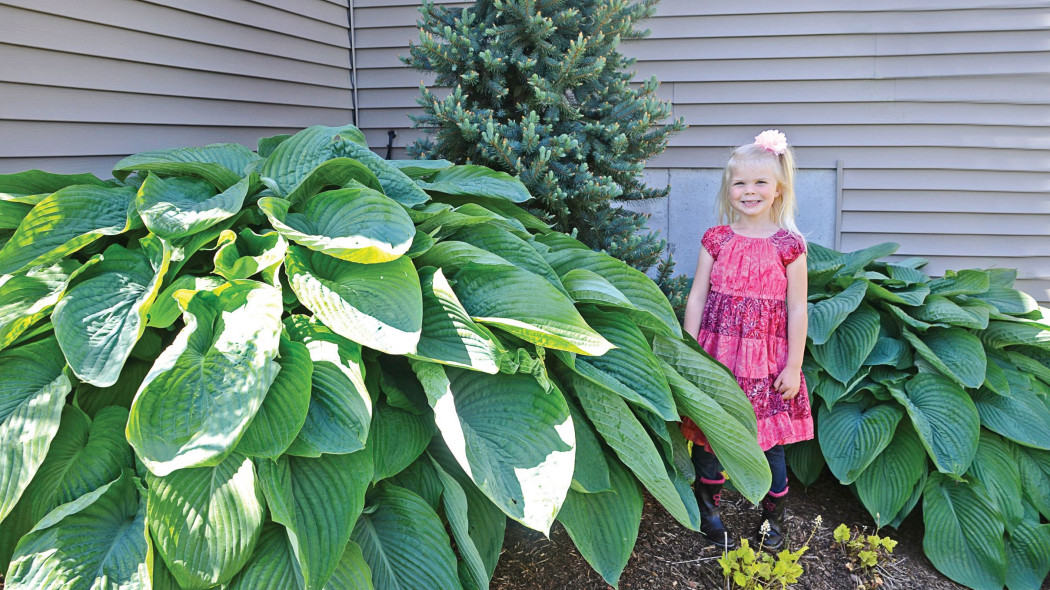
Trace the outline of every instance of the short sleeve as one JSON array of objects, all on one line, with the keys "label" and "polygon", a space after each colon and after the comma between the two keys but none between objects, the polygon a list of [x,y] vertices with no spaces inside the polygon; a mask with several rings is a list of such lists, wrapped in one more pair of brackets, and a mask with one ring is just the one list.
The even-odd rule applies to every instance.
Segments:
[{"label": "short sleeve", "polygon": [[775,236],[775,242],[782,264],[786,266],[793,262],[807,251],[805,240],[799,235],[786,231],[782,231],[779,235]]},{"label": "short sleeve", "polygon": [[713,258],[717,259],[721,248],[732,236],[728,226],[715,226],[707,230],[704,234],[701,240],[702,245]]}]

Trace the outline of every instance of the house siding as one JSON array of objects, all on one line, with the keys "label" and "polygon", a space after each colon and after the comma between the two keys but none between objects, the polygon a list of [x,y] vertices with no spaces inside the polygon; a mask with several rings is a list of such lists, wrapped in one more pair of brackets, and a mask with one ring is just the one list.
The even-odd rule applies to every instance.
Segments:
[{"label": "house siding", "polygon": [[[662,83],[659,93],[689,125],[647,169],[653,184],[671,183],[671,196],[663,202],[642,205],[678,252],[679,270],[692,273],[698,227],[673,225],[684,211],[710,212],[709,174],[721,167],[730,149],[766,127],[785,130],[814,189],[833,181],[834,212],[825,197],[810,202],[835,224],[830,244],[849,251],[889,240],[900,244],[899,255],[928,257],[930,273],[969,267],[1017,267],[1020,286],[1045,303],[1050,296],[1050,2],[1017,0],[882,0],[853,9],[833,0],[755,0],[745,3],[662,0],[654,17],[641,24],[652,32],[648,38],[623,44],[623,52],[637,59],[637,80],[655,75]],[[416,0],[354,0],[348,12],[347,0],[231,0],[119,1],[17,0],[0,2],[0,164],[0,173],[35,167],[61,172],[87,170],[102,174],[120,156],[147,149],[235,140],[252,146],[257,138],[320,123],[337,125],[354,119],[349,18],[352,14],[359,124],[374,149],[385,156],[389,131],[394,130],[392,157],[404,157],[405,147],[419,136],[405,115],[422,113],[416,102],[420,83],[432,84],[433,76],[405,67],[399,59],[418,38]]]},{"label": "house siding", "polygon": [[[681,219],[709,218],[709,195],[697,193],[711,187],[688,172],[721,168],[730,149],[766,128],[779,128],[789,135],[802,171],[841,171],[838,210],[825,212],[837,225],[833,246],[851,251],[889,240],[900,244],[899,257],[924,256],[931,274],[969,267],[1005,267],[1019,269],[1018,286],[1046,303],[1050,296],[1050,3],[1000,0],[954,0],[947,2],[884,0],[853,9],[832,0],[713,2],[662,0],[654,17],[642,24],[651,36],[622,45],[623,53],[636,58],[637,80],[655,75],[662,83],[659,93],[691,127],[671,140],[667,151],[649,163],[649,179],[673,186],[668,202],[641,206],[653,214],[653,223],[677,249],[680,270],[691,273],[698,251],[693,242],[702,229],[675,223]],[[374,148],[381,150],[393,129],[395,158],[418,136],[404,114],[421,112],[415,102],[421,80],[429,85],[433,78],[400,65],[398,59],[418,37],[415,2],[372,0],[355,2],[362,127]]]},{"label": "house siding", "polygon": [[0,2],[0,138],[0,173],[39,168],[57,172],[89,171],[105,177],[117,159],[138,151],[235,141],[252,147],[260,137],[293,131],[312,124],[343,124],[353,119],[347,0],[218,0],[121,1],[16,0]]}]

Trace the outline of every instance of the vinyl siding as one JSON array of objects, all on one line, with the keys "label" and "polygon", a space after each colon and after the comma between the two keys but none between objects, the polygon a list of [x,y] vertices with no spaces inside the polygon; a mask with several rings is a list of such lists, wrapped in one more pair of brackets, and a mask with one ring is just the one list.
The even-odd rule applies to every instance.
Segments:
[{"label": "vinyl siding", "polygon": [[232,141],[254,147],[258,138],[296,130],[312,124],[343,124],[353,119],[347,1],[309,0],[96,0],[88,3],[63,0],[9,0],[0,2],[0,138],[0,173],[39,168],[57,172],[91,171],[106,178],[117,159],[137,151]]},{"label": "vinyl siding", "polygon": [[[662,83],[659,93],[689,125],[649,167],[650,178],[688,178],[687,172],[721,168],[729,148],[772,126],[787,132],[804,170],[834,172],[841,161],[841,216],[835,241],[847,251],[889,240],[900,244],[900,256],[926,256],[935,275],[947,269],[1000,266],[1020,269],[1018,285],[1046,303],[1050,298],[1050,4],[1045,0],[880,0],[854,9],[834,0],[754,0],[744,3],[662,0],[655,17],[642,24],[652,35],[623,45],[623,52],[637,58],[637,80],[655,75]],[[337,125],[353,119],[347,0],[13,0],[0,4],[0,173],[36,167],[61,172],[90,170],[102,175],[121,156],[148,149],[229,141],[253,145],[257,138],[320,123]],[[407,68],[398,60],[418,38],[417,0],[354,0],[352,8],[359,123],[374,150],[385,155],[389,129],[395,131],[394,158],[418,136],[406,115],[421,113],[416,101],[419,83],[432,84],[433,76]],[[671,201],[654,218],[674,219],[695,195],[673,185]],[[691,270],[693,260],[679,260],[681,270]],[[467,3],[438,0],[456,7]]]},{"label": "vinyl siding", "polygon": [[[662,0],[654,17],[640,26],[651,30],[648,38],[623,44],[623,53],[637,58],[637,80],[655,75],[662,83],[660,94],[691,127],[671,140],[668,150],[649,164],[651,177],[659,178],[659,170],[720,169],[731,147],[744,142],[762,129],[776,127],[788,133],[802,169],[833,169],[842,161],[841,216],[837,239],[840,249],[853,250],[889,240],[900,244],[899,255],[928,257],[930,273],[970,267],[1017,267],[1020,287],[1046,303],[1050,298],[1050,5],[1042,1],[978,0],[882,0],[854,9],[832,0],[756,0],[745,3]],[[416,3],[402,0],[355,1],[362,127],[374,147],[382,151],[389,130],[396,130],[395,157],[418,136],[404,114],[421,112],[415,104],[420,80],[429,84],[433,78],[402,66],[397,59],[418,36]],[[692,198],[673,188],[669,212],[683,208],[674,199]],[[680,260],[682,269],[692,269],[693,260]]]}]

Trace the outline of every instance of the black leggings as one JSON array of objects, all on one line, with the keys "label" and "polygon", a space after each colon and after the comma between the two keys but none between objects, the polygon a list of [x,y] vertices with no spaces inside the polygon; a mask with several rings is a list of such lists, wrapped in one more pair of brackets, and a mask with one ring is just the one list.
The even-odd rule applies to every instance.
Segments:
[{"label": "black leggings", "polygon": [[[719,483],[725,480],[722,474],[722,466],[715,455],[707,451],[700,445],[693,445],[692,460],[698,476],[705,483]],[[782,495],[787,488],[788,483],[787,476],[787,469],[783,445],[777,445],[764,452],[772,474],[772,482],[770,493],[775,496]]]}]

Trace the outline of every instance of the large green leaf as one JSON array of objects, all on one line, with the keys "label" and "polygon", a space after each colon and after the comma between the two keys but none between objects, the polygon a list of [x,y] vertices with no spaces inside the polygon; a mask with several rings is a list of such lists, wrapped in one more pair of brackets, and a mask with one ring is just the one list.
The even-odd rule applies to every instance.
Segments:
[{"label": "large green leaf", "polygon": [[986,292],[990,285],[989,275],[986,271],[974,269],[968,269],[959,271],[947,270],[944,277],[930,281],[929,286],[933,294],[944,296],[965,295],[978,295]]},{"label": "large green leaf", "polygon": [[375,415],[369,430],[367,447],[372,451],[374,466],[373,482],[377,482],[397,474],[406,468],[422,455],[433,437],[434,431],[433,417],[429,414],[419,415],[390,405],[382,398],[375,403]]},{"label": "large green leaf", "polygon": [[315,125],[302,130],[284,139],[276,145],[258,171],[261,176],[273,182],[267,182],[278,196],[286,196],[294,191],[319,166],[337,156],[333,144],[346,139],[363,145],[367,143],[363,133],[352,125],[333,127]]},{"label": "large green leaf", "polygon": [[1007,534],[1006,541],[1007,565],[1006,579],[1007,587],[1011,590],[1040,590],[1044,585],[1050,569],[1050,524],[1040,524],[1036,522],[1024,521]]},{"label": "large green leaf", "polygon": [[259,156],[244,146],[237,144],[212,144],[204,147],[188,148],[176,148],[143,152],[129,156],[118,162],[113,169],[114,177],[123,181],[132,171],[156,173],[175,176],[194,176],[206,180],[222,192],[240,181],[249,167],[255,164],[260,160]]},{"label": "large green leaf", "polygon": [[98,263],[88,266],[72,275],[66,293],[56,305],[52,317],[56,338],[71,369],[80,380],[101,387],[108,387],[116,382],[124,365],[146,328],[148,309],[159,293],[162,279],[170,262],[171,250],[165,242],[154,238],[150,241],[151,246],[132,251],[115,244],[106,249]]},{"label": "large green leaf", "polygon": [[976,590],[1000,590],[1006,582],[1006,558],[1003,520],[982,485],[954,481],[939,473],[930,475],[923,497],[923,516],[925,525],[924,552],[937,569],[954,580]]},{"label": "large green leaf", "polygon": [[[444,444],[435,440],[428,451],[428,455],[448,474],[458,482],[466,497],[468,506],[467,517],[470,524],[469,535],[485,566],[487,579],[491,579],[502,551],[508,519],[501,509],[497,506],[479,489],[462,469]],[[435,471],[435,478],[442,486],[441,494],[444,490],[443,478]],[[424,464],[422,458],[416,465]],[[427,466],[432,466],[428,461]]]},{"label": "large green leaf", "polygon": [[459,231],[452,235],[450,239],[470,244],[484,251],[495,254],[512,264],[544,278],[564,294],[568,294],[558,275],[541,255],[529,246],[527,242],[509,231],[491,223],[485,223]]},{"label": "large green leaf", "polygon": [[275,284],[275,278],[273,274],[278,266],[283,263],[287,250],[287,241],[275,231],[269,231],[262,234],[256,234],[249,228],[245,228],[238,235],[229,230],[221,232],[214,257],[214,272],[228,280],[247,279],[261,272],[264,283]]},{"label": "large green leaf", "polygon": [[396,167],[410,177],[414,179],[426,178],[441,170],[447,169],[453,166],[452,162],[443,159],[427,160],[415,160],[413,159],[403,160],[392,159],[387,162]]},{"label": "large green leaf", "polygon": [[71,274],[81,265],[75,261],[64,260],[51,265],[35,267],[9,277],[0,283],[0,350],[8,346],[33,324],[46,317],[65,291]]},{"label": "large green leaf", "polygon": [[1020,444],[1044,450],[1050,450],[1050,409],[1036,394],[1026,390],[1013,390],[1009,396],[995,395],[982,388],[973,394],[973,399],[980,417],[981,424],[990,430]]},{"label": "large green leaf", "polygon": [[301,343],[281,337],[277,362],[280,369],[267,392],[262,404],[238,443],[237,451],[249,456],[275,459],[287,450],[293,442],[306,421],[311,399],[313,364],[309,350]]},{"label": "large green leaf", "polygon": [[921,440],[909,422],[901,421],[898,425],[892,440],[855,481],[857,493],[862,503],[874,519],[877,527],[885,526],[901,511],[911,496],[916,485],[927,472],[925,457],[926,453]]},{"label": "large green leaf", "polygon": [[435,414],[434,418],[442,437],[460,466],[483,492],[510,517],[533,529],[547,533],[571,483],[573,470],[575,437],[570,414],[564,398],[556,391],[547,393],[532,376],[527,374],[486,374],[416,361],[412,366],[423,385]]},{"label": "large green leaf", "polygon": [[[1019,351],[1009,350],[1004,352],[1008,359],[1021,371],[1050,385],[1050,365],[1047,364],[1047,360],[1050,360],[1050,354],[1037,350],[1026,351],[1030,354]],[[1028,354],[1034,355],[1034,358]]]},{"label": "large green leaf", "polygon": [[3,521],[0,539],[0,570],[6,571],[8,563],[18,540],[49,512],[60,505],[71,501],[118,478],[124,468],[133,467],[132,452],[123,434],[127,418],[127,409],[116,407],[103,408],[93,421],[79,409],[66,405],[62,411],[61,425],[52,441],[46,457],[16,506]]},{"label": "large green leaf", "polygon": [[867,295],[874,298],[903,305],[914,306],[918,306],[923,304],[930,292],[929,288],[923,284],[916,284],[908,286],[902,289],[895,290],[886,288],[866,276],[862,276],[861,281],[867,285]]},{"label": "large green leaf", "polygon": [[[215,275],[197,276],[183,274],[167,285],[157,296],[148,310],[147,328],[168,328],[180,318],[182,311],[179,306],[179,300],[175,295],[180,291],[185,290],[193,292],[202,291],[212,291],[227,283],[225,279]],[[185,294],[179,296],[184,298]]]},{"label": "large green leaf", "polygon": [[902,330],[902,335],[916,350],[918,354],[940,372],[963,387],[976,388],[985,382],[986,366],[986,356],[980,340],[972,334],[960,328],[931,328],[920,337],[912,334],[906,330]]},{"label": "large green leaf", "polygon": [[281,295],[276,289],[261,283],[239,281],[219,288],[214,292],[203,291],[195,293],[183,305],[185,326],[169,347],[162,352],[143,382],[132,406],[127,431],[128,438],[140,458],[155,475],[162,476],[182,468],[218,464],[231,452],[258,410],[279,369],[274,359],[278,353],[282,308]]},{"label": "large green leaf", "polygon": [[313,367],[310,401],[305,423],[287,452],[293,455],[316,457],[323,453],[342,454],[355,452],[363,448],[367,439],[371,418],[372,404],[366,384],[360,345],[337,334],[321,323],[301,316],[293,316],[284,322],[291,338],[306,345]]},{"label": "large green leaf", "polygon": [[425,182],[419,181],[420,186],[426,190],[455,195],[473,195],[506,199],[516,203],[521,203],[532,198],[527,188],[519,179],[504,172],[499,172],[483,166],[469,165],[456,165],[439,171]]},{"label": "large green leaf", "polygon": [[817,425],[818,439],[830,470],[844,485],[853,483],[887,446],[892,440],[898,423],[905,412],[894,404],[879,403],[866,397],[859,401],[838,403],[833,410],[821,405]]},{"label": "large green leaf", "polygon": [[970,397],[964,390],[947,378],[934,374],[920,373],[906,382],[906,394],[895,387],[889,388],[894,397],[907,411],[923,444],[939,471],[958,479],[968,470],[977,449],[980,430],[980,420],[977,409]]},{"label": "large green leaf", "polygon": [[15,202],[7,199],[0,195],[0,230],[12,230],[18,227],[21,222],[29,213],[33,206],[32,204]]},{"label": "large green leaf", "polygon": [[391,261],[408,252],[415,235],[415,227],[402,206],[380,192],[364,187],[356,187],[323,192],[308,199],[299,211],[290,211],[291,202],[275,197],[264,197],[257,203],[274,228],[287,239],[300,245],[342,260],[360,263],[378,263]]},{"label": "large green leaf", "polygon": [[93,418],[103,409],[110,406],[118,406],[125,409],[129,409],[142,382],[151,367],[151,363],[132,358],[126,364],[117,382],[110,387],[102,388],[86,383],[81,383],[77,385],[73,401],[74,405]]},{"label": "large green leaf", "polygon": [[146,473],[148,523],[158,550],[169,570],[183,588],[203,590],[229,581],[244,565],[252,554],[266,515],[265,505],[252,461],[244,455],[233,453],[220,463],[212,467],[181,469],[161,477]]},{"label": "large green leaf", "polygon": [[374,495],[375,507],[359,519],[350,538],[361,547],[364,558],[371,569],[373,582],[377,588],[395,590],[458,590],[462,587],[457,577],[456,560],[449,543],[449,538],[439,517],[423,499],[408,490],[391,485],[382,485]]},{"label": "large green leaf", "polygon": [[414,352],[420,336],[422,323],[422,298],[418,275],[411,261],[406,257],[380,264],[360,264],[340,260],[296,246],[290,245],[286,260],[286,268],[291,286],[301,302],[334,332],[370,348],[390,354],[404,354]]},{"label": "large green leaf", "polygon": [[325,190],[332,187],[344,188],[357,185],[363,186],[381,192],[383,189],[374,173],[362,163],[350,158],[334,158],[321,163],[311,170],[287,196],[288,201],[294,206]]},{"label": "large green leaf", "polygon": [[1021,486],[1025,496],[1045,518],[1050,519],[1050,452],[1038,450],[1018,445],[1012,445],[1013,455],[1016,461],[1021,478]]},{"label": "large green leaf", "polygon": [[757,439],[757,422],[754,409],[731,372],[702,349],[695,341],[679,339],[656,335],[653,339],[653,352],[660,359],[672,367],[679,374],[712,399]]},{"label": "large green leaf", "polygon": [[630,309],[635,308],[628,298],[608,281],[596,273],[582,269],[575,269],[565,273],[561,280],[564,286],[572,298],[579,303],[588,303]]},{"label": "large green leaf", "polygon": [[1044,350],[1050,350],[1050,331],[1038,324],[1030,323],[1022,323],[1003,321],[991,321],[987,329],[982,331],[980,335],[981,341],[993,348],[1002,348],[1015,345],[1028,345],[1040,348]]},{"label": "large green leaf", "polygon": [[641,521],[643,502],[640,484],[618,461],[610,458],[609,462],[612,488],[609,492],[590,494],[571,490],[558,516],[558,520],[564,527],[583,557],[612,587],[618,587],[618,580],[633,551]]},{"label": "large green leaf", "polygon": [[675,402],[659,361],[639,328],[625,315],[614,312],[602,312],[590,306],[581,309],[581,313],[590,326],[616,347],[599,357],[576,357],[575,369],[587,378],[608,388],[633,403],[648,409],[666,421],[677,421],[679,415],[675,407]]},{"label": "large green leaf", "polygon": [[[272,523],[265,526],[261,534],[255,551],[250,560],[226,588],[230,590],[255,590],[263,588],[270,588],[286,590],[306,590],[304,578],[284,528]],[[364,561],[360,548],[353,541],[346,544],[336,570],[323,590],[372,590],[372,578],[368,566]]]},{"label": "large green leaf", "polygon": [[102,236],[120,234],[132,228],[135,220],[133,201],[135,194],[134,189],[128,187],[112,188],[87,185],[75,185],[60,190],[48,196],[33,208],[0,251],[0,275],[15,273],[28,267],[52,263],[78,250]]},{"label": "large green leaf", "polygon": [[428,201],[429,197],[414,181],[397,167],[392,165],[369,149],[365,144],[344,140],[332,141],[333,156],[345,156],[359,161],[370,169],[374,173],[387,196],[407,207],[418,205]]},{"label": "large green leaf", "polygon": [[45,459],[50,445],[59,427],[65,397],[73,388],[63,369],[65,365],[58,344],[49,338],[0,352],[0,419],[0,520],[4,519],[13,508]]},{"label": "large green leaf", "polygon": [[318,458],[282,457],[276,461],[262,460],[258,461],[259,477],[273,520],[285,526],[293,553],[302,573],[305,590],[322,590],[339,565],[354,525],[364,506],[365,492],[372,478],[372,460],[369,452],[362,451],[357,453],[338,455],[324,455]]},{"label": "large green leaf", "polygon": [[817,440],[811,439],[787,445],[785,449],[787,462],[798,481],[804,486],[808,487],[817,481],[826,466],[826,462]]},{"label": "large green leaf", "polygon": [[506,353],[489,331],[475,323],[460,302],[441,269],[422,267],[419,272],[423,303],[423,319],[421,335],[415,352],[411,357],[491,373],[499,372],[500,358]]},{"label": "large green leaf", "polygon": [[972,297],[991,304],[1001,312],[1008,314],[1022,315],[1034,312],[1039,308],[1038,302],[1032,297],[1026,293],[1006,286],[992,286],[985,292]]},{"label": "large green leaf", "polygon": [[962,307],[951,300],[941,295],[931,295],[926,300],[924,304],[913,311],[914,317],[930,323],[947,324],[974,329],[985,329],[988,324],[988,315],[970,310],[976,308]]},{"label": "large green leaf", "polygon": [[1002,517],[1007,531],[1012,531],[1023,519],[1022,492],[1020,472],[1016,460],[1012,454],[1010,444],[1000,437],[986,430],[981,430],[980,442],[969,474],[984,485]]},{"label": "large green leaf", "polygon": [[[1017,374],[1016,367],[1012,366],[1006,359],[1002,358],[1001,351],[991,350],[985,350],[987,360],[985,381],[981,386],[999,395],[1010,395],[1011,389],[1011,378],[1007,371],[1007,367],[1011,373]],[[1026,378],[1023,374],[1014,378],[1017,379]]]},{"label": "large green leaf", "polygon": [[814,304],[809,304],[808,317],[809,328],[808,333],[814,344],[819,345],[825,344],[835,330],[860,304],[864,299],[866,288],[864,281],[854,281],[846,289],[830,298]]},{"label": "large green leaf", "polygon": [[551,231],[551,226],[507,199],[492,197],[482,197],[474,195],[450,195],[446,193],[433,193],[432,197],[435,202],[458,207],[468,204],[473,204],[483,207],[507,220],[513,220],[522,227],[533,233],[547,233]]},{"label": "large green leaf", "polygon": [[126,470],[118,479],[55,509],[42,519],[19,543],[5,578],[5,588],[9,590],[115,590],[123,588],[149,588],[153,557],[146,527],[146,503],[139,498],[144,491],[130,470]]},{"label": "large green leaf", "polygon": [[260,176],[270,180],[269,185],[279,197],[292,194],[301,184],[314,182],[310,177],[311,172],[326,161],[338,158],[349,158],[359,161],[375,175],[388,196],[409,207],[426,202],[430,198],[412,179],[368,149],[363,134],[355,126],[331,127],[317,125],[307,128],[280,143],[259,169]]},{"label": "large green leaf", "polygon": [[878,312],[866,304],[862,304],[846,318],[830,336],[824,345],[811,345],[809,349],[813,356],[828,374],[843,383],[851,381],[877,343],[879,331],[880,319]]},{"label": "large green leaf", "polygon": [[539,250],[558,275],[564,278],[567,273],[575,269],[588,270],[604,278],[631,301],[636,310],[629,315],[640,325],[662,334],[681,337],[681,326],[667,298],[656,284],[644,274],[621,261],[605,254],[594,252],[578,241],[566,235],[552,232],[535,238],[544,249]]},{"label": "large green leaf", "polygon": [[890,255],[897,251],[899,245],[891,242],[887,242],[874,245],[864,249],[848,253],[842,255],[842,260],[844,267],[839,271],[838,276],[842,277],[853,276],[871,263],[876,260]]},{"label": "large green leaf", "polygon": [[250,186],[249,178],[244,178],[217,194],[211,183],[194,178],[164,178],[150,173],[141,185],[135,200],[135,206],[146,227],[155,234],[165,239],[174,239],[192,235],[231,217],[240,211]]},{"label": "large green leaf", "polygon": [[579,314],[570,300],[547,281],[515,266],[500,266],[468,263],[456,273],[453,288],[466,310],[479,323],[496,326],[518,337],[541,346],[596,356],[605,354],[613,345],[591,328]]},{"label": "large green leaf", "polygon": [[456,478],[446,472],[437,461],[431,458],[431,462],[440,480],[443,490],[441,496],[445,514],[461,559],[458,568],[460,580],[467,590],[487,590],[491,575],[481,554],[470,533],[472,527],[469,512],[469,502],[465,491]]},{"label": "large green leaf", "polygon": [[453,235],[459,235],[476,228],[488,225],[493,226],[523,235],[528,235],[523,225],[512,217],[506,217],[482,206],[472,203],[466,203],[453,209],[448,209],[445,204],[428,211],[409,210],[410,215],[414,215],[414,222],[418,224],[416,229],[443,241]]},{"label": "large green leaf", "polygon": [[582,378],[574,377],[573,384],[584,411],[603,439],[634,475],[680,524],[694,530],[699,530],[700,519],[699,510],[691,493],[684,494],[675,485],[658,449],[641,424],[621,397]]},{"label": "large green leaf", "polygon": [[87,173],[75,174],[56,174],[39,170],[30,170],[11,174],[0,174],[0,197],[10,198],[17,202],[28,202],[17,198],[29,195],[44,195],[52,193],[71,185],[86,185],[107,186],[107,184],[92,174]]},{"label": "large green leaf", "polygon": [[737,490],[751,501],[757,503],[769,490],[771,479],[768,463],[751,430],[730,414],[704,391],[683,377],[669,365],[660,360],[661,368],[671,387],[679,412],[688,417],[701,428]]},{"label": "large green leaf", "polygon": [[468,264],[480,264],[498,266],[515,266],[511,262],[494,253],[468,243],[450,239],[445,239],[437,243],[418,258],[418,264],[425,266],[429,265],[440,268],[447,274],[452,276],[464,266]]},{"label": "large green leaf", "polygon": [[870,385],[871,381],[869,377],[872,369],[864,367],[846,383],[842,383],[837,380],[822,374],[820,379],[811,382],[806,380],[810,390],[823,400],[830,410],[838,401],[850,397],[858,388]]},{"label": "large green leaf", "polygon": [[609,468],[596,431],[576,404],[570,399],[566,399],[574,425],[576,445],[576,458],[571,488],[580,492],[591,493],[603,492],[611,489]]}]

